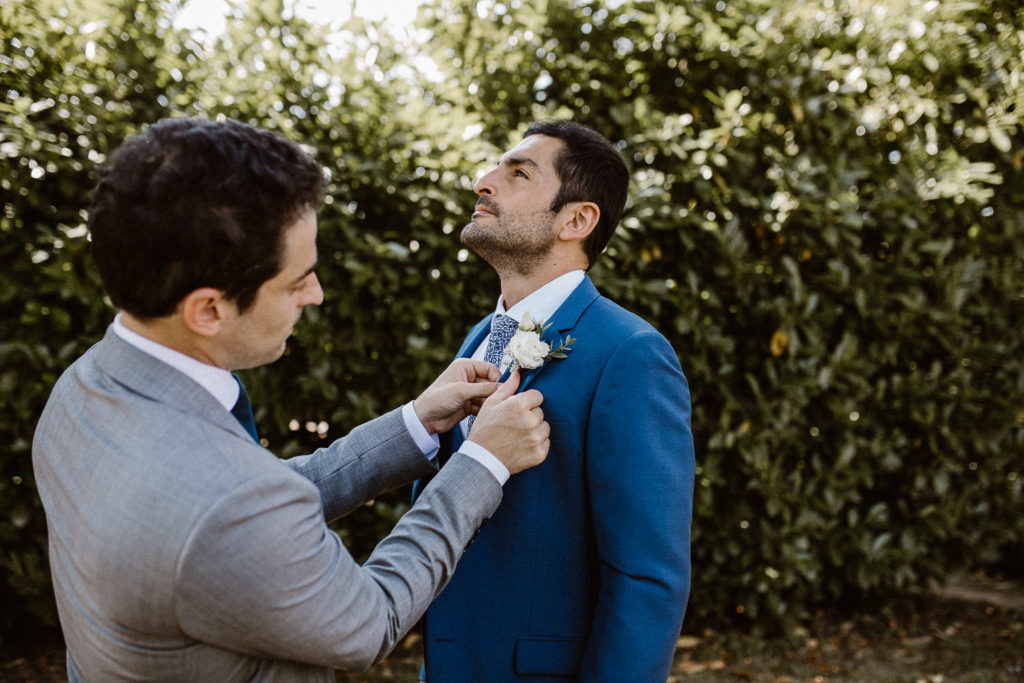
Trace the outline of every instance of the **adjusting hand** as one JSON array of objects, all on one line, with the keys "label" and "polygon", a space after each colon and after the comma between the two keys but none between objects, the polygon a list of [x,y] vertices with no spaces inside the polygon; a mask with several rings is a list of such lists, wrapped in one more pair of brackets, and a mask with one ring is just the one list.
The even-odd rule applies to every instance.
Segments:
[{"label": "adjusting hand", "polygon": [[498,387],[497,381],[500,377],[500,372],[493,364],[467,359],[456,359],[438,377],[413,403],[414,410],[427,431],[432,434],[448,431],[468,415],[476,415],[485,399],[492,394]]},{"label": "adjusting hand", "polygon": [[498,458],[513,474],[537,465],[544,461],[549,449],[550,426],[545,422],[541,406],[544,397],[538,390],[528,390],[515,395],[520,383],[520,374],[516,372],[484,401],[473,424],[470,440],[485,448]]}]

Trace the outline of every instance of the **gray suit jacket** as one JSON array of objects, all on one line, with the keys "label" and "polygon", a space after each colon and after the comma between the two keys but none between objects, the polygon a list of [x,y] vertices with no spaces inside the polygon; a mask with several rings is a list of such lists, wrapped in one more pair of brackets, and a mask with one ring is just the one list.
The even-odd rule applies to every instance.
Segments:
[{"label": "gray suit jacket", "polygon": [[362,669],[385,656],[420,617],[448,580],[463,550],[501,500],[501,487],[484,467],[462,454],[452,459],[364,565],[359,566],[326,524],[380,493],[435,471],[409,436],[398,409],[357,428],[346,437],[310,455],[283,461],[259,446],[209,393],[173,368],[132,347],[108,330],[105,338],[74,363],[57,382],[38,425],[33,446],[34,474],[47,516],[51,569],[72,681],[333,681],[332,668]]}]

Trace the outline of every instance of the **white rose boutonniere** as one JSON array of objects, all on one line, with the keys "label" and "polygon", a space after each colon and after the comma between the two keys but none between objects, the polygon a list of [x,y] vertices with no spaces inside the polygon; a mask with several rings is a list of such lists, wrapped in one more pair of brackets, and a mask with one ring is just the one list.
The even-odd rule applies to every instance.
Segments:
[{"label": "white rose boutonniere", "polygon": [[576,340],[569,335],[564,341],[560,339],[558,347],[552,350],[551,345],[542,340],[542,334],[551,324],[544,325],[542,320],[534,320],[527,311],[521,321],[518,329],[509,342],[505,350],[505,357],[510,360],[509,372],[513,372],[519,368],[528,370],[541,367],[547,359],[564,359],[571,350],[571,346]]}]

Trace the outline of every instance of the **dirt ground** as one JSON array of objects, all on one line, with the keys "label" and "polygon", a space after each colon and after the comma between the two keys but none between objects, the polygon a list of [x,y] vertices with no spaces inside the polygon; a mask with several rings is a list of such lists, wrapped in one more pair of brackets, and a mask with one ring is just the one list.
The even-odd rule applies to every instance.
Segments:
[{"label": "dirt ground", "polygon": [[[907,683],[1012,683],[1024,681],[1024,585],[974,574],[949,587],[909,597],[902,605],[883,614],[871,613],[850,618],[821,613],[787,638],[763,639],[747,635],[706,630],[692,632],[690,623],[678,641],[675,662],[668,683],[716,683],[724,681],[756,681],[776,683],[843,681]],[[63,646],[58,633],[18,654],[0,650],[0,680],[21,683],[53,683],[66,681]],[[413,683],[417,678],[421,653],[419,637],[413,634],[385,661],[364,674],[337,673],[337,680],[352,683]]]}]

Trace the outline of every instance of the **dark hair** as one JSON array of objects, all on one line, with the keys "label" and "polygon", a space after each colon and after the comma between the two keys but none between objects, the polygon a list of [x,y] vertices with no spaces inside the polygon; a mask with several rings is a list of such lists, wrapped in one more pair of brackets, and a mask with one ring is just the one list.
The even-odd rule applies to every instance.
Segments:
[{"label": "dark hair", "polygon": [[604,136],[585,126],[568,120],[553,120],[533,123],[526,131],[524,137],[539,134],[563,140],[564,146],[555,160],[555,169],[562,184],[551,206],[551,211],[558,211],[569,202],[582,201],[594,202],[600,209],[599,223],[583,244],[589,265],[593,265],[606,246],[617,226],[628,194],[629,173],[619,151]]},{"label": "dark hair", "polygon": [[219,289],[243,311],[251,306],[261,285],[281,271],[284,230],[308,210],[319,209],[325,180],[321,167],[295,143],[236,121],[165,119],[126,141],[98,171],[99,182],[94,191],[89,220],[94,259],[110,299],[117,307],[143,319],[169,315],[189,292],[206,286]]}]

